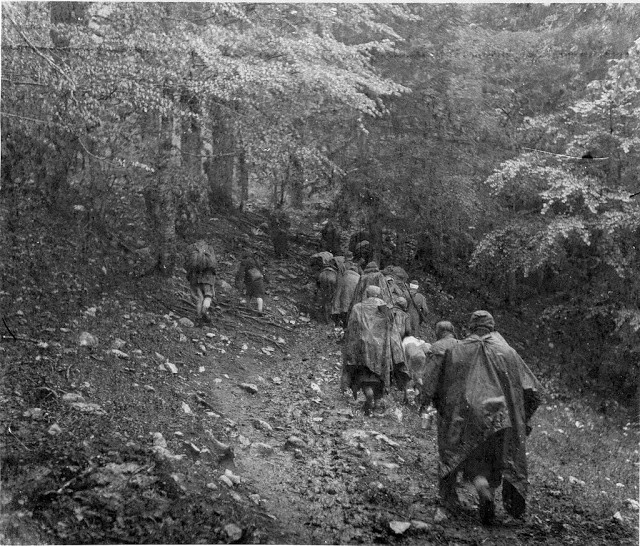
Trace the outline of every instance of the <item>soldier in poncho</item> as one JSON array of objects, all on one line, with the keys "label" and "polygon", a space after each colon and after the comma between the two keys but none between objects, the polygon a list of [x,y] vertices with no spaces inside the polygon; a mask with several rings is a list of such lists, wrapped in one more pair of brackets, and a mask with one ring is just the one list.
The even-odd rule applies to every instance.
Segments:
[{"label": "soldier in poncho", "polygon": [[403,392],[405,403],[408,403],[408,394],[407,390],[410,384],[411,378],[411,373],[405,358],[405,354],[402,340],[411,334],[410,318],[406,312],[407,306],[407,302],[405,297],[399,296],[391,310],[392,317],[391,332],[390,340],[393,366],[392,373],[392,377],[395,384],[398,389]]},{"label": "soldier in poncho", "polygon": [[312,277],[316,278],[319,273],[324,267],[330,263],[333,258],[333,254],[326,251],[322,251],[311,256],[309,262],[309,273]]},{"label": "soldier in poncho", "polygon": [[345,251],[345,266],[353,265],[357,270],[359,274],[363,274],[363,269],[360,267],[355,259],[354,255],[351,251],[347,251],[346,253]]},{"label": "soldier in poncho", "polygon": [[425,322],[428,311],[425,296],[418,292],[419,285],[417,280],[412,280],[409,285],[408,310],[411,320],[413,335],[420,337],[420,325]]},{"label": "soldier in poncho", "polygon": [[405,300],[401,285],[397,284],[393,276],[385,274],[385,279],[391,295],[392,301],[395,305],[399,298],[404,298]]},{"label": "soldier in poncho", "polygon": [[343,371],[341,383],[342,390],[350,388],[355,399],[360,389],[364,392],[366,399],[364,409],[366,415],[370,415],[372,410],[378,406],[381,398],[389,390],[392,360],[391,356],[389,310],[385,301],[380,298],[381,292],[378,286],[369,286],[366,290],[366,297],[363,302],[355,304],[349,317],[343,352]]},{"label": "soldier in poncho", "polygon": [[502,500],[507,513],[517,518],[524,515],[528,482],[525,440],[531,429],[528,423],[541,401],[541,388],[538,381],[518,354],[494,328],[494,318],[486,311],[477,311],[472,314],[470,323],[471,335],[446,350],[443,361],[433,374],[434,381],[430,384],[425,383],[425,402],[433,401],[438,413],[439,483],[440,498],[447,507],[454,507],[458,501],[455,487],[457,474],[462,471],[466,479],[473,482],[479,497],[479,514],[483,523],[490,524],[495,516],[495,490],[502,483]]},{"label": "soldier in poncho", "polygon": [[269,229],[276,258],[282,258],[286,257],[288,250],[288,233],[291,226],[291,222],[285,211],[281,209],[277,209],[270,214],[269,219]]},{"label": "soldier in poncho", "polygon": [[349,310],[351,307],[360,275],[357,264],[350,259],[354,256],[349,252],[345,254],[344,270],[338,277],[336,290],[333,298],[331,312],[337,325],[346,328]]},{"label": "soldier in poncho", "polygon": [[341,236],[338,227],[334,224],[332,220],[328,220],[321,232],[321,242],[322,248],[326,249],[332,253],[336,254],[340,254],[341,248]]},{"label": "soldier in poncho", "polygon": [[448,321],[438,321],[435,326],[436,341],[432,343],[426,355],[424,371],[422,369],[421,380],[421,385],[429,385],[425,393],[424,387],[421,390],[421,404],[420,411],[424,410],[431,400],[425,400],[426,393],[431,397],[437,385],[438,377],[442,370],[446,350],[451,348],[459,343],[455,336],[455,330],[453,324]]},{"label": "soldier in poncho", "polygon": [[367,287],[372,285],[380,288],[381,292],[380,296],[389,306],[393,306],[393,299],[384,275],[380,271],[376,262],[372,260],[365,268],[360,278],[355,290],[352,306],[364,300],[365,296],[365,291]]},{"label": "soldier in poncho", "polygon": [[338,269],[343,260],[338,261],[335,259],[343,257],[333,257],[322,269],[319,273],[316,280],[316,295],[315,299],[319,302],[325,322],[329,322],[333,298],[336,291],[337,282],[339,274]]},{"label": "soldier in poncho", "polygon": [[404,298],[408,303],[410,295],[408,289],[406,286],[406,281],[408,277],[405,271],[401,267],[389,265],[382,272],[384,275],[392,297],[393,302],[397,302],[398,298]]}]

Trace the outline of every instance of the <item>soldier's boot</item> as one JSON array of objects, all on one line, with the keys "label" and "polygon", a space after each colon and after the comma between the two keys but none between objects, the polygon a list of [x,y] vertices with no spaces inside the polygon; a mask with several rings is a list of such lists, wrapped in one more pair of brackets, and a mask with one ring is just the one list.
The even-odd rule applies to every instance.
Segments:
[{"label": "soldier's boot", "polygon": [[477,491],[479,499],[479,514],[481,522],[485,525],[490,525],[494,522],[495,516],[495,507],[494,492],[490,486],[486,477],[482,476],[478,476],[474,479],[473,484]]},{"label": "soldier's boot", "polygon": [[366,400],[364,406],[364,412],[366,416],[370,416],[374,407],[375,402],[374,397],[373,387],[368,386],[363,389]]},{"label": "soldier's boot", "polygon": [[447,476],[439,479],[439,492],[440,502],[445,509],[452,511],[457,510],[460,506],[460,502],[456,490],[457,473],[452,473]]}]

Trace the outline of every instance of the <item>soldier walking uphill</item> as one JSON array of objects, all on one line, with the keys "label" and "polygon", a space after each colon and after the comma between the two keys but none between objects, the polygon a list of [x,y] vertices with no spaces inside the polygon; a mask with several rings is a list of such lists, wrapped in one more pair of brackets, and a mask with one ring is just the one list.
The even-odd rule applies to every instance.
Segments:
[{"label": "soldier walking uphill", "polygon": [[[426,354],[425,363],[420,380],[420,392],[424,394],[424,385],[433,385],[442,369],[446,350],[451,348],[460,342],[455,338],[455,332],[453,324],[448,321],[441,321],[435,324],[436,341],[430,345],[429,351]],[[426,410],[426,406],[420,406],[420,412]]]},{"label": "soldier walking uphill", "polygon": [[341,254],[341,239],[340,232],[332,220],[328,220],[321,232],[321,250],[327,250],[336,255]]},{"label": "soldier walking uphill", "polygon": [[352,306],[362,301],[365,297],[365,292],[367,287],[372,285],[380,288],[381,292],[380,296],[389,306],[393,306],[393,299],[387,282],[383,273],[380,271],[376,262],[372,261],[367,264],[361,276],[355,289],[352,302]]},{"label": "soldier walking uphill", "polygon": [[345,253],[344,271],[338,277],[336,290],[333,298],[331,312],[337,325],[346,329],[349,309],[351,308],[355,293],[356,288],[360,278],[360,274],[357,264],[353,262],[353,254],[349,251]]},{"label": "soldier walking uphill", "polygon": [[411,329],[409,316],[406,312],[407,308],[407,302],[404,297],[398,296],[391,310],[392,319],[390,340],[393,365],[392,376],[396,386],[404,395],[404,402],[408,404],[408,394],[407,390],[411,380],[411,373],[405,358],[404,348],[402,343],[403,339],[411,334]]},{"label": "soldier walking uphill", "polygon": [[408,302],[411,297],[406,285],[408,277],[403,268],[397,266],[389,265],[381,272],[384,274],[393,302],[397,302],[398,298],[403,298]]},{"label": "soldier walking uphill", "polygon": [[390,331],[389,322],[389,309],[385,301],[380,298],[381,292],[380,288],[376,286],[367,286],[365,294],[365,300],[354,305],[349,317],[343,351],[343,370],[341,384],[341,390],[351,389],[353,396],[357,398],[359,390],[363,391],[366,399],[364,409],[366,415],[370,415],[373,410],[378,408],[380,401],[384,394],[388,392],[390,383],[392,358],[389,336]]},{"label": "soldier walking uphill", "polygon": [[217,264],[213,248],[203,240],[199,240],[188,247],[185,263],[185,268],[187,272],[187,277],[193,296],[196,301],[197,319],[202,320],[209,321],[210,319],[208,312],[213,298],[215,297],[215,281]]},{"label": "soldier walking uphill", "polygon": [[352,269],[362,276],[363,271],[362,269],[355,260],[354,255],[351,251],[346,251],[344,255],[345,260],[343,264],[345,270],[348,269]]},{"label": "soldier walking uphill", "polygon": [[270,235],[271,237],[275,256],[278,258],[282,258],[286,257],[288,250],[288,232],[291,224],[288,215],[282,210],[276,210],[270,215],[269,222]]},{"label": "soldier walking uphill", "polygon": [[239,268],[235,278],[235,285],[238,290],[241,290],[241,283],[244,282],[247,298],[251,299],[255,298],[258,312],[262,313],[264,307],[265,285],[265,281],[262,264],[256,255],[249,251],[245,251],[242,256]]},{"label": "soldier walking uphill", "polygon": [[331,315],[331,306],[337,284],[339,265],[333,257],[323,268],[318,275],[316,282],[316,298],[319,302],[322,310],[323,319],[328,323]]},{"label": "soldier walking uphill", "polygon": [[419,286],[418,281],[412,280],[409,285],[408,312],[411,319],[411,324],[413,335],[420,337],[420,325],[425,322],[428,310],[425,297],[420,293],[418,292]]},{"label": "soldier walking uphill", "polygon": [[541,401],[541,388],[538,381],[518,354],[495,329],[493,317],[486,311],[476,311],[471,315],[470,324],[472,335],[446,349],[442,363],[429,374],[433,381],[425,381],[424,404],[433,400],[438,413],[439,489],[442,501],[449,509],[457,506],[456,477],[459,472],[476,487],[479,499],[479,515],[483,524],[491,524],[495,516],[495,491],[502,483],[502,498],[505,509],[512,517],[519,518],[525,513],[527,485],[526,437],[531,430],[529,422]]}]

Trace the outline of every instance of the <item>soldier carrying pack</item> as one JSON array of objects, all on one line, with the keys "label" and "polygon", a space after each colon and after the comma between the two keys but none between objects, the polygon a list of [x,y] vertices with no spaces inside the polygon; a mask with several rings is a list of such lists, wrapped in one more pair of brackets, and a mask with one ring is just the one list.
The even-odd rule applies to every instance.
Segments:
[{"label": "soldier carrying pack", "polygon": [[217,263],[214,250],[205,240],[200,240],[188,246],[185,267],[187,274],[187,279],[189,283],[196,302],[197,315],[198,319],[209,320],[208,311],[212,300],[215,296],[215,282]]}]

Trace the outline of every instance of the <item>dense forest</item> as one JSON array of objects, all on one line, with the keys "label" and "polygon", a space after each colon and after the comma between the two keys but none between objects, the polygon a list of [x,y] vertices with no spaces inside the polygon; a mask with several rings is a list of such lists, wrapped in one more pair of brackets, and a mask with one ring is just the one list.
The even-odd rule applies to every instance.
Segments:
[{"label": "dense forest", "polygon": [[[239,210],[313,211],[312,219],[336,218],[346,235],[365,230],[377,251],[390,248],[389,260],[431,276],[452,294],[474,293],[490,305],[522,309],[533,300],[539,304],[529,322],[536,335],[546,335],[561,354],[563,365],[586,384],[609,385],[629,393],[634,391],[638,376],[640,196],[640,95],[640,10],[634,5],[272,4],[26,2],[2,5],[2,166],[3,244],[15,244],[16,227],[36,208],[78,224],[85,245],[116,245],[127,251],[147,250],[161,274],[171,274],[181,241],[191,239],[209,216]],[[6,275],[11,254],[4,254],[0,274]],[[36,263],[43,249],[32,248]]]},{"label": "dense forest", "polygon": [[[28,2],[2,2],[0,238],[0,542],[10,544],[61,543],[375,543],[413,545],[637,544],[640,335],[640,6],[633,4],[319,4],[168,2]],[[437,431],[393,388],[379,414],[363,416],[362,399],[340,390],[344,332],[322,319],[311,258],[319,252],[361,249],[367,239],[370,258],[405,269],[427,299],[422,338],[433,343],[435,322],[448,319],[462,338],[472,310],[490,309],[498,329],[537,375],[544,392],[527,441],[530,487],[525,518],[514,518],[499,507],[496,526],[479,525],[473,492],[461,491],[462,511],[446,514],[439,505]],[[187,246],[204,238],[216,254],[215,296],[208,322],[197,321],[185,259]],[[259,313],[234,281],[246,250],[265,260],[265,311]],[[331,225],[338,243],[326,246]]]}]

